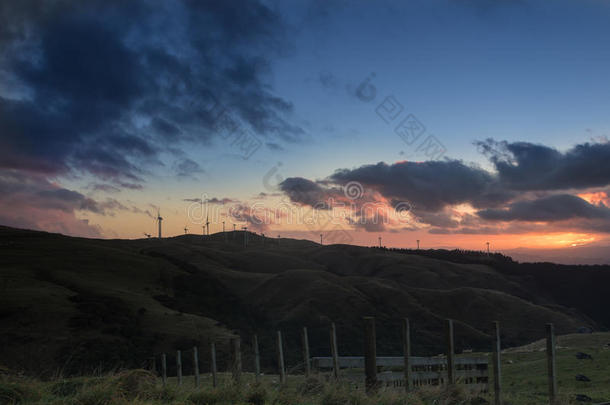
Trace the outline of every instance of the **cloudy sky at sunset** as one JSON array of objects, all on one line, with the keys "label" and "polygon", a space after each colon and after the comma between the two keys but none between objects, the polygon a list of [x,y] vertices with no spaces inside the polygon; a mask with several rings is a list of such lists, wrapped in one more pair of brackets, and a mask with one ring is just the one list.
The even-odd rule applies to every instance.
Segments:
[{"label": "cloudy sky at sunset", "polygon": [[246,227],[253,232],[318,240],[321,233],[328,243],[377,244],[380,236],[386,246],[413,247],[418,238],[424,247],[457,247],[482,250],[488,240],[496,250],[523,246],[547,248],[610,244],[610,24],[610,4],[599,1],[468,1],[190,1],[0,1],[0,224],[88,237],[139,238],[156,232],[155,218],[160,211],[165,236],[202,232],[205,217],[210,217],[210,232]]}]

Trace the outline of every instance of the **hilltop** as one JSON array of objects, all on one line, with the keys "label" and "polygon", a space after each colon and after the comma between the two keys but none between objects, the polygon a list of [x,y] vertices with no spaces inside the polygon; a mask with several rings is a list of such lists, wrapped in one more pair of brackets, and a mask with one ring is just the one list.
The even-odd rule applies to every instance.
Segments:
[{"label": "hilltop", "polygon": [[[454,318],[457,349],[488,349],[492,320],[500,320],[506,346],[522,345],[543,337],[544,323],[553,322],[558,333],[571,333],[584,326],[597,330],[607,330],[610,320],[604,310],[610,302],[604,289],[610,282],[610,269],[606,266],[562,266],[550,264],[519,264],[505,257],[476,255],[467,252],[390,250],[343,245],[322,246],[307,240],[271,239],[248,233],[249,245],[244,249],[242,232],[219,233],[210,236],[190,235],[162,239],[112,240],[89,239],[0,227],[0,357],[5,366],[45,375],[61,369],[66,374],[85,372],[95,368],[144,366],[153,353],[206,345],[213,340],[219,342],[221,368],[225,360],[226,340],[238,332],[242,336],[246,365],[251,334],[259,333],[264,367],[272,368],[274,355],[273,336],[275,329],[284,331],[287,348],[300,348],[299,335],[301,326],[309,327],[312,355],[328,355],[328,323],[336,322],[341,355],[361,353],[361,316],[370,315],[377,317],[379,354],[400,354],[400,319],[407,316],[412,321],[414,353],[423,355],[443,352],[443,319]],[[299,350],[287,350],[288,364],[299,363]],[[207,352],[202,350],[203,363]]]}]

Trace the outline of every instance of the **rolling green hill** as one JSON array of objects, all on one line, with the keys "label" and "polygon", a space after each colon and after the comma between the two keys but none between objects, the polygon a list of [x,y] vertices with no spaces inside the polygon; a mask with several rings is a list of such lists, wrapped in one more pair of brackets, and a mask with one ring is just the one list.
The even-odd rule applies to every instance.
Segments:
[{"label": "rolling green hill", "polygon": [[599,281],[610,281],[610,271],[596,266],[594,277],[584,269],[563,269],[556,277],[573,277],[576,271],[581,283],[588,286],[587,301],[580,307],[569,291],[558,295],[554,288],[546,288],[538,269],[488,257],[481,259],[465,254],[447,257],[431,251],[398,251],[342,245],[321,246],[310,241],[286,239],[263,240],[259,235],[249,234],[249,246],[243,248],[243,232],[230,232],[226,243],[221,233],[206,237],[191,235],[161,239],[119,240],[95,240],[0,227],[0,363],[13,369],[44,375],[61,370],[66,375],[119,366],[144,366],[152,354],[218,341],[221,368],[225,360],[227,339],[237,333],[242,336],[245,355],[244,364],[249,364],[248,347],[252,333],[259,333],[264,367],[274,368],[273,334],[279,328],[285,333],[288,364],[296,365],[300,358],[300,327],[309,326],[312,355],[328,355],[328,323],[337,323],[340,354],[361,354],[361,317],[371,315],[377,317],[379,354],[400,354],[400,318],[407,317],[411,319],[415,355],[435,354],[443,351],[442,333],[445,318],[455,319],[456,349],[488,349],[492,320],[501,321],[504,344],[514,347],[542,337],[545,323],[553,321],[559,334],[573,332],[583,325],[599,330],[608,327],[607,321],[591,302],[607,308],[608,300]]}]

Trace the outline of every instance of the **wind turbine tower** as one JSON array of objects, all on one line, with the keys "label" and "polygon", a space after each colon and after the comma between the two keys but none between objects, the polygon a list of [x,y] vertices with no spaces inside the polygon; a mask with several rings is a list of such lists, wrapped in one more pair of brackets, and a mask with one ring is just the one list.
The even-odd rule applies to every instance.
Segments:
[{"label": "wind turbine tower", "polygon": [[378,238],[379,242],[379,246],[381,249],[382,245],[382,237],[381,236]]},{"label": "wind turbine tower", "polygon": [[209,217],[210,216],[206,217],[206,233],[209,237],[209,227],[210,223],[209,221]]},{"label": "wind turbine tower", "polygon": [[162,238],[162,223],[163,219],[160,215],[160,211],[158,211],[158,215],[157,219],[158,225],[158,238]]},{"label": "wind turbine tower", "polygon": [[184,229],[185,235],[187,234],[188,230],[187,226],[185,225]]},{"label": "wind turbine tower", "polygon": [[323,234],[320,234],[320,244],[323,245]]},{"label": "wind turbine tower", "polygon": [[244,229],[244,248],[248,247],[247,246],[248,239],[247,228],[248,230],[247,226],[242,227],[242,229],[243,231]]},{"label": "wind turbine tower", "polygon": [[421,249],[420,248],[420,240],[417,240],[417,250]]},{"label": "wind turbine tower", "polygon": [[486,242],[487,248],[487,254],[489,257],[490,253],[490,242]]}]

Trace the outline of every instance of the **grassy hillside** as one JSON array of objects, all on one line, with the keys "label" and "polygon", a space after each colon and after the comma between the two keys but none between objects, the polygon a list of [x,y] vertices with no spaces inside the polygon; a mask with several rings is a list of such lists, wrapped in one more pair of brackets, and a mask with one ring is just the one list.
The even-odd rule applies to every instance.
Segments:
[{"label": "grassy hillside", "polygon": [[[569,333],[581,326],[604,327],[603,323],[576,309],[562,306],[561,298],[545,290],[527,274],[512,274],[505,268],[463,256],[460,262],[428,257],[422,252],[409,253],[342,245],[322,246],[309,241],[285,239],[263,240],[260,235],[249,234],[249,247],[243,248],[243,232],[230,232],[226,243],[222,234],[206,237],[191,235],[163,239],[119,240],[94,240],[0,227],[0,359],[6,366],[45,376],[58,370],[70,374],[119,366],[144,367],[152,354],[206,345],[213,340],[219,342],[219,363],[224,364],[227,339],[237,332],[242,336],[247,364],[249,342],[253,333],[259,333],[264,368],[274,369],[274,330],[283,329],[288,349],[300,347],[300,327],[309,326],[312,355],[328,355],[328,324],[336,321],[341,354],[361,354],[361,317],[369,314],[377,318],[380,354],[400,354],[400,318],[411,318],[415,355],[435,354],[443,351],[442,332],[445,318],[456,319],[456,344],[458,351],[466,348],[485,349],[489,346],[490,325],[494,319],[502,322],[504,343],[517,346],[542,337],[544,322],[554,322],[558,333]],[[300,361],[299,350],[287,350],[287,361],[294,366]]]}]

